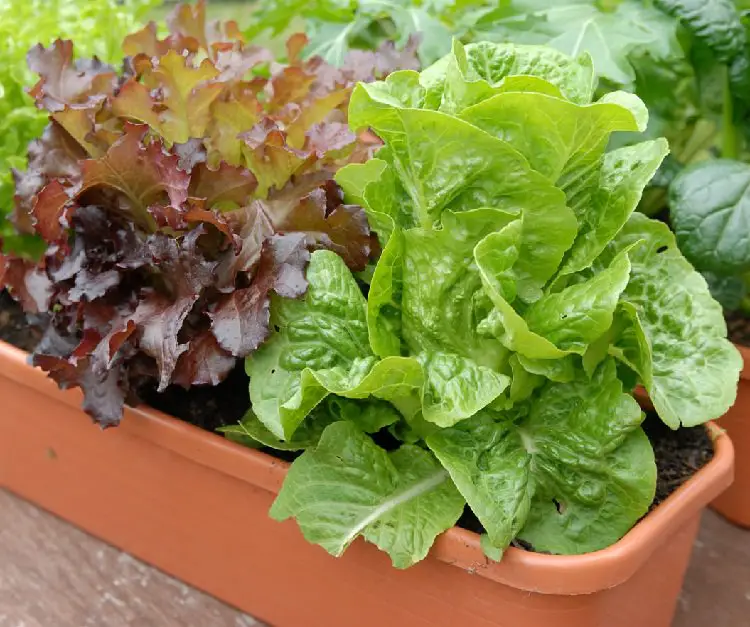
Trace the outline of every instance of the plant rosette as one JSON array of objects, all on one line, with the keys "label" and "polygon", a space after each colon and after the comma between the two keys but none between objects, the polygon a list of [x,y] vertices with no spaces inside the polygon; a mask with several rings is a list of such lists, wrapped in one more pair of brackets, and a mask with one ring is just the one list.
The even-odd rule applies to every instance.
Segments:
[{"label": "plant rosette", "polygon": [[157,4],[157,0],[26,0],[19,2],[12,0],[0,0],[0,38],[4,42],[0,54],[0,173],[0,234],[7,250],[30,257],[38,256],[44,248],[37,238],[16,233],[9,219],[13,206],[13,182],[12,169],[24,169],[26,165],[25,153],[29,142],[40,135],[47,121],[47,114],[35,108],[33,100],[26,92],[35,83],[35,73],[27,66],[26,55],[29,49],[38,42],[48,45],[58,38],[76,37],[78,51],[86,56],[95,56],[106,62],[120,62],[122,58],[121,41],[128,33],[138,28],[145,14]]},{"label": "plant rosette", "polygon": [[383,249],[365,285],[333,251],[314,251],[306,274],[308,289],[303,299],[271,295],[271,337],[247,360],[252,408],[240,424],[225,429],[227,436],[250,445],[302,452],[293,463],[270,515],[279,520],[294,518],[307,539],[340,556],[358,535],[387,552],[397,568],[409,567],[426,556],[437,535],[455,524],[467,505],[484,528],[483,544],[487,555],[497,560],[513,540],[523,540],[539,551],[567,554],[590,553],[618,541],[648,510],[654,496],[656,472],[652,447],[640,426],[644,415],[632,393],[638,382],[645,387],[660,418],[672,428],[698,425],[722,415],[734,402],[742,361],[727,336],[721,306],[711,297],[705,281],[682,256],[667,226],[632,211],[669,149],[660,138],[606,151],[612,132],[643,132],[649,116],[635,95],[615,91],[593,102],[594,72],[589,55],[572,58],[546,47],[455,43],[451,54],[420,73],[400,70],[381,82],[357,85],[348,108],[351,130],[371,129],[385,144],[371,161],[343,166],[335,175],[347,202],[363,206]]},{"label": "plant rosette", "polygon": [[332,175],[345,164],[365,162],[379,142],[371,136],[358,137],[346,126],[346,107],[355,82],[385,76],[391,67],[415,66],[413,54],[386,46],[379,52],[354,54],[350,65],[335,69],[318,58],[301,61],[299,53],[307,41],[303,34],[290,37],[283,64],[262,48],[244,43],[235,23],[206,22],[205,3],[178,5],[168,20],[169,34],[161,40],[154,22],[125,38],[122,48],[127,57],[121,72],[96,59],[74,59],[73,42],[58,40],[46,48],[39,44],[28,53],[29,66],[40,77],[30,94],[51,119],[42,136],[30,145],[27,170],[15,172],[15,224],[42,238],[47,247],[40,264],[9,255],[0,256],[0,281],[28,312],[48,314],[49,328],[31,360],[64,388],[81,387],[86,411],[104,426],[118,424],[125,400],[135,402],[140,386],[214,385],[224,379],[237,362],[257,348],[268,335],[270,295],[301,296],[307,288],[304,272],[312,249],[334,249],[352,270],[363,271],[377,244],[361,207],[346,203]]}]

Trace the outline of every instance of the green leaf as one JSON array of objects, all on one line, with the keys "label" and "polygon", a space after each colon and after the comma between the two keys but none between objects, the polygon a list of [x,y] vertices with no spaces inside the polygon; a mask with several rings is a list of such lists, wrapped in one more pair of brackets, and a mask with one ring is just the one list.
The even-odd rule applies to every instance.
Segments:
[{"label": "green leaf", "polygon": [[306,415],[330,393],[356,398],[375,396],[396,402],[411,396],[421,389],[423,381],[422,368],[414,358],[394,357],[379,361],[371,352],[368,339],[365,301],[354,278],[338,256],[328,251],[316,251],[311,258],[307,276],[309,288],[304,301],[277,298],[273,307],[273,322],[279,329],[247,362],[247,370],[250,377],[250,396],[254,412],[262,423],[279,439],[289,440]]},{"label": "green leaf", "polygon": [[740,15],[732,0],[654,0],[655,6],[679,20],[691,33],[696,39],[711,49],[720,62],[727,63],[736,56],[743,53],[746,41],[744,29],[740,19]]},{"label": "green leaf", "polygon": [[[579,180],[595,167],[604,152],[611,133],[615,131],[644,131],[648,115],[644,105],[635,95],[614,91],[595,104],[583,106],[548,95],[531,92],[511,92],[499,94],[462,111],[460,117],[492,135],[510,143],[526,157],[533,169],[543,174],[552,182],[566,190],[579,184]],[[549,125],[552,119],[557,120],[557,124]]]},{"label": "green leaf", "polygon": [[707,282],[711,295],[720,303],[725,310],[730,311],[734,311],[740,308],[744,299],[747,295],[748,291],[748,287],[745,280],[742,276],[727,276],[717,275],[711,272],[703,271],[701,273]]},{"label": "green leaf", "polygon": [[[439,221],[446,207],[459,211],[484,207],[517,210],[521,208],[533,213],[548,215],[562,231],[547,262],[528,269],[523,290],[533,290],[543,275],[551,276],[567,246],[568,234],[575,229],[572,212],[565,206],[563,195],[539,174],[530,169],[525,159],[510,145],[490,136],[472,125],[441,112],[399,107],[381,95],[380,83],[366,85],[360,83],[354,91],[349,111],[351,128],[371,127],[386,141],[394,172],[408,195],[408,206],[402,209],[411,212],[411,220],[396,224],[406,229],[416,224],[429,229]],[[380,210],[370,202],[370,209]],[[533,248],[535,242],[530,241],[528,247]],[[544,239],[552,240],[547,232]],[[532,229],[538,225],[532,221]]]},{"label": "green leaf", "polygon": [[431,351],[452,352],[470,359],[478,364],[497,369],[507,360],[507,352],[497,341],[481,337],[477,332],[477,321],[483,319],[490,307],[490,302],[482,298],[482,280],[474,260],[474,247],[486,236],[514,221],[514,216],[495,209],[477,209],[460,213],[446,212],[443,217],[443,229],[437,230],[416,228],[404,232],[403,257],[402,334],[410,355]]},{"label": "green leaf", "polygon": [[445,471],[429,452],[411,445],[404,445],[396,451],[387,453],[376,445],[351,422],[339,422],[331,425],[325,430],[317,447],[306,452],[292,464],[281,490],[269,513],[277,521],[294,517],[306,539],[321,546],[333,555],[340,556],[357,536],[362,535],[390,555],[395,567],[403,569],[425,558],[436,536],[452,526],[463,512],[464,501]]},{"label": "green leaf", "polygon": [[391,236],[381,254],[371,281],[367,301],[367,319],[370,345],[375,354],[381,357],[402,355],[402,309],[401,305],[403,289],[403,254],[404,239],[401,231],[397,230]]},{"label": "green leaf", "polygon": [[508,377],[474,361],[456,354],[428,351],[419,356],[423,366],[426,378],[422,397],[422,415],[425,420],[441,427],[449,427],[462,420],[469,418],[498,398],[508,386],[510,382]]},{"label": "green leaf", "polygon": [[367,185],[378,180],[382,174],[387,165],[385,162],[379,159],[374,158],[364,163],[349,163],[335,173],[334,179],[344,192],[344,199],[349,204],[357,204],[361,206],[365,205],[364,195]]},{"label": "green leaf", "polygon": [[551,4],[545,0],[516,0],[510,12],[495,19],[491,13],[476,27],[475,38],[493,41],[510,41],[517,43],[549,45],[572,57],[587,53],[595,60],[597,74],[617,84],[627,86],[636,78],[628,56],[636,49],[648,49],[655,58],[672,57],[679,48],[676,38],[674,21],[656,9],[638,0],[622,0],[614,11],[603,11],[594,0],[568,0]]},{"label": "green leaf", "polygon": [[524,319],[513,307],[508,300],[513,282],[513,266],[519,258],[523,225],[521,219],[511,223],[496,233],[489,234],[475,247],[474,256],[485,290],[495,308],[481,323],[479,330],[499,337],[508,349],[534,358],[545,359],[556,359],[566,356],[565,351],[560,350],[548,340],[530,331]]},{"label": "green leaf", "polygon": [[566,191],[570,205],[574,210],[580,226],[577,236],[559,272],[560,277],[587,269],[626,222],[640,201],[644,188],[657,170],[668,152],[668,144],[663,138],[609,151],[602,157],[598,168],[592,169],[590,176],[584,176],[578,181],[572,180],[568,182]]},{"label": "green leaf", "polygon": [[630,273],[630,264],[626,250],[622,250],[607,269],[595,274],[592,278],[570,286],[557,293],[548,294],[531,306],[525,314],[525,319],[530,331],[539,334],[563,350],[583,354],[588,346],[609,329],[612,323],[615,308],[622,292],[627,285]]},{"label": "green leaf", "polygon": [[570,383],[548,383],[530,402],[530,411],[527,418],[514,422],[488,412],[427,437],[427,444],[450,473],[455,484],[486,529],[490,545],[503,551],[516,535],[531,542],[537,550],[571,554],[591,552],[604,548],[621,538],[648,509],[655,491],[656,469],[650,444],[640,429],[642,414],[633,397],[623,393],[614,362],[610,359],[598,368],[591,380],[582,372]]},{"label": "green leaf", "polygon": [[419,56],[424,66],[438,59],[448,51],[450,39],[452,34],[446,25],[424,7],[414,6],[413,2],[408,2],[404,8],[393,12],[391,17],[400,36],[399,43],[405,46],[410,35],[417,34],[421,37],[419,48]]},{"label": "green leaf", "polygon": [[445,212],[441,231],[417,228],[393,234],[375,271],[368,298],[368,322],[373,349],[384,356],[405,353],[417,356],[425,371],[425,384],[422,395],[424,420],[446,427],[472,415],[494,400],[508,386],[508,378],[498,371],[507,363],[507,351],[497,340],[480,336],[476,322],[485,316],[490,303],[483,296],[481,279],[473,260],[474,245],[487,234],[512,220],[513,216],[494,209],[479,209],[456,214]]},{"label": "green leaf", "polygon": [[228,426],[217,429],[229,438],[252,447],[262,445],[279,450],[292,451],[304,450],[316,445],[326,427],[335,422],[342,421],[350,421],[365,433],[374,433],[399,421],[401,417],[394,407],[387,402],[370,399],[362,401],[330,396],[311,412],[302,422],[288,441],[281,440],[263,425],[251,409],[237,425]]},{"label": "green leaf", "polygon": [[440,93],[440,110],[455,114],[470,106],[500,93],[511,92],[538,92],[553,96],[564,97],[576,103],[585,104],[591,101],[594,82],[593,67],[590,57],[584,55],[578,59],[573,59],[550,48],[538,46],[501,45],[481,42],[465,46],[454,40],[452,53],[437,68],[444,69],[445,77],[438,78],[438,69],[427,70],[428,102],[436,101]]},{"label": "green leaf", "polygon": [[637,372],[648,392],[661,419],[671,427],[694,426],[722,416],[734,403],[742,360],[738,352],[726,338],[726,327],[721,306],[711,297],[705,281],[681,255],[667,226],[637,213],[631,216],[628,222],[609,247],[607,254],[612,255],[640,240],[646,240],[630,252],[631,279],[623,294],[622,312],[626,319],[626,329],[615,345],[615,354]]},{"label": "green leaf", "polygon": [[[512,404],[523,401],[529,398],[538,387],[545,383],[545,378],[539,374],[530,369],[526,368],[524,362],[519,355],[512,355],[509,361],[512,372],[512,377],[509,398]],[[559,363],[565,360],[556,360],[552,363]]]},{"label": "green leaf", "polygon": [[669,200],[672,222],[680,249],[689,261],[698,268],[720,274],[738,274],[750,268],[750,165],[736,161],[718,159],[695,164],[685,169],[674,179],[669,191]]},{"label": "green leaf", "polygon": [[523,315],[519,314],[507,300],[508,287],[502,285],[502,277],[507,274],[508,264],[513,262],[513,255],[506,253],[517,241],[519,229],[516,222],[503,229],[486,237],[475,249],[475,257],[487,292],[496,308],[494,315],[484,321],[484,328],[499,331],[499,336],[507,348],[530,359],[547,360],[559,359],[570,353],[584,354],[588,345],[604,333],[611,325],[615,308],[621,293],[627,283],[630,267],[626,250],[622,251],[609,267],[589,278],[555,293],[548,293],[530,306]]}]

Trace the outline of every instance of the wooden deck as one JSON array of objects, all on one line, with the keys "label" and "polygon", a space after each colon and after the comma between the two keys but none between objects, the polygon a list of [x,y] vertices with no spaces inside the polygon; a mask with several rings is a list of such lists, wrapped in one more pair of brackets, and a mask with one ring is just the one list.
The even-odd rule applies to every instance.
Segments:
[{"label": "wooden deck", "polygon": [[[0,627],[244,627],[261,626],[260,622],[138,561],[7,492],[0,490]],[[680,599],[678,615],[673,627],[750,627],[750,532],[736,529],[709,511],[705,515],[686,584]]]}]

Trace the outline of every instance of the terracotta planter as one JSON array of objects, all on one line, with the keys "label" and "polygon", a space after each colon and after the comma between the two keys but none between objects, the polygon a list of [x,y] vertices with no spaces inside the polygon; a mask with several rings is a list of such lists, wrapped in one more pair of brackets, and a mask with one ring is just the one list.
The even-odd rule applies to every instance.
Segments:
[{"label": "terracotta planter", "polygon": [[735,480],[730,488],[713,501],[712,508],[734,523],[743,527],[750,528],[750,349],[735,345],[742,355],[744,364],[739,383],[737,399],[733,406],[717,423],[728,432],[736,450],[736,461]]},{"label": "terracotta planter", "polygon": [[667,627],[670,623],[698,526],[700,511],[732,481],[733,449],[728,437],[717,432],[715,459],[614,546],[585,556],[548,556],[510,549],[500,564],[485,560],[476,534],[455,528],[440,537],[427,560],[406,571],[393,570],[386,555],[359,539],[340,560],[330,557],[321,548],[306,544],[294,523],[276,524],[266,513],[286,473],[285,463],[150,410],[129,410],[121,427],[101,432],[79,409],[80,395],[60,391],[40,372],[27,367],[25,354],[0,342],[0,480],[4,486],[99,537],[277,627],[551,627]]}]

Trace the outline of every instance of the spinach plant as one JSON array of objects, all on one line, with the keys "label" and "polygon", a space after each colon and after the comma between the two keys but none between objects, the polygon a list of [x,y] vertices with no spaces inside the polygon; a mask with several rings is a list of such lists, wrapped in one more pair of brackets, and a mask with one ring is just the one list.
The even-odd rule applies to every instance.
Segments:
[{"label": "spinach plant", "polygon": [[275,519],[295,518],[306,538],[338,556],[359,535],[388,553],[396,567],[407,567],[424,558],[437,535],[455,523],[467,505],[487,530],[483,542],[487,554],[497,559],[514,539],[521,538],[543,552],[580,553],[598,550],[620,539],[648,509],[654,497],[656,474],[653,451],[640,426],[644,415],[631,393],[637,381],[645,385],[662,420],[672,428],[697,425],[721,415],[734,401],[741,360],[728,340],[721,308],[711,297],[705,281],[681,255],[667,226],[634,211],[643,190],[668,153],[665,139],[653,139],[606,151],[612,133],[645,131],[649,113],[639,97],[618,90],[594,101],[595,74],[589,54],[573,58],[548,47],[456,42],[451,53],[425,70],[393,72],[385,81],[356,86],[348,110],[352,130],[371,129],[385,142],[373,160],[343,167],[335,174],[347,201],[363,206],[384,250],[366,282],[356,277],[333,251],[314,251],[307,272],[308,290],[303,300],[272,295],[270,338],[247,362],[252,408],[240,424],[226,429],[227,435],[246,443],[300,452],[270,513]]}]

